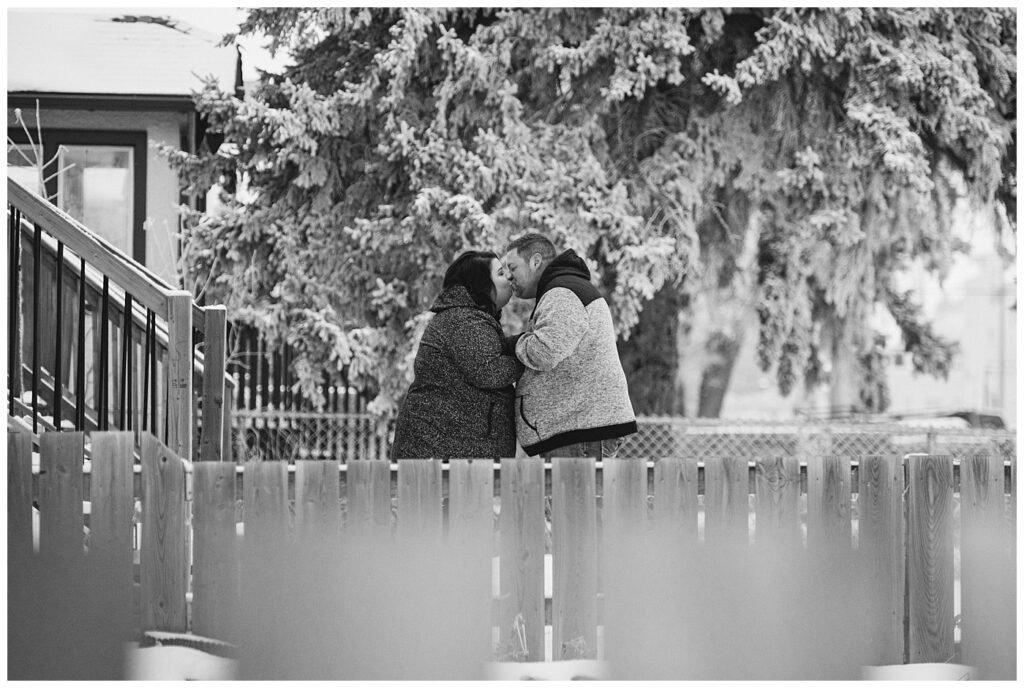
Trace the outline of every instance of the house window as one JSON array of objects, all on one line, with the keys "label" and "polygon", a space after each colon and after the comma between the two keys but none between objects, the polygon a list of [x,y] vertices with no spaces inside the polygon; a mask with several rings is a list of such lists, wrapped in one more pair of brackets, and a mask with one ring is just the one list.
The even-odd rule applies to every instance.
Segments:
[{"label": "house window", "polygon": [[[140,263],[145,263],[145,236],[144,232],[147,137],[145,132],[42,129],[41,136],[44,147],[43,158],[46,163],[46,197],[93,232],[104,238]],[[30,161],[35,159],[23,132],[19,129],[8,129],[8,135],[17,148],[8,143],[8,173],[28,188],[37,191],[38,184],[35,169],[18,151],[25,152]]]},{"label": "house window", "polygon": [[95,233],[103,237],[130,256],[132,252],[133,224],[133,148],[123,146],[65,145],[61,148],[58,157],[58,167],[61,171],[58,184],[58,206]]}]

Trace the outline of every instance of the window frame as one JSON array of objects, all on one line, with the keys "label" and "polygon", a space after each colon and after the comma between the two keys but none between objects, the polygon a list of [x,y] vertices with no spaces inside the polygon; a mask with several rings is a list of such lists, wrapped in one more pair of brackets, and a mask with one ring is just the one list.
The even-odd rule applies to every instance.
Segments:
[{"label": "window frame", "polygon": [[[44,162],[53,159],[61,145],[87,145],[129,147],[133,149],[133,208],[131,225],[132,229],[131,243],[133,260],[145,265],[146,256],[146,238],[145,233],[148,136],[146,131],[122,131],[82,130],[55,128],[43,128],[42,132]],[[8,128],[8,135],[14,144],[26,145],[30,142],[21,128]],[[51,198],[56,198],[59,175],[55,175],[46,184],[46,195]],[[45,172],[52,175],[56,170],[56,160]]]}]

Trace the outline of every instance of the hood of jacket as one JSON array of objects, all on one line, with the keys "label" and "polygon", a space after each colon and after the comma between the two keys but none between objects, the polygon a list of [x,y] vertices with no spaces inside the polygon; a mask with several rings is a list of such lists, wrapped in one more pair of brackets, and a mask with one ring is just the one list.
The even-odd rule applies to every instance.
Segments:
[{"label": "hood of jacket", "polygon": [[459,284],[444,290],[438,295],[430,309],[432,312],[437,313],[455,308],[470,308],[480,310],[486,313],[489,309],[478,304],[473,300],[468,291],[463,285]]},{"label": "hood of jacket", "polygon": [[578,277],[589,283],[591,278],[591,274],[584,260],[573,250],[569,249],[555,257],[542,274],[538,282],[536,298],[539,300],[541,296],[555,279],[567,277]]}]

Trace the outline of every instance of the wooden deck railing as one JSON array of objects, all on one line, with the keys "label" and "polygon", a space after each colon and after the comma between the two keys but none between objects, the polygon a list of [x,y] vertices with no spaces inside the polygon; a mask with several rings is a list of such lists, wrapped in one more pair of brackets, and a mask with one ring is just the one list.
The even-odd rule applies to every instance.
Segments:
[{"label": "wooden deck railing", "polygon": [[176,454],[190,459],[221,460],[230,430],[230,404],[235,381],[225,375],[226,312],[222,306],[203,307],[194,302],[190,292],[176,289],[67,214],[8,177],[8,279],[10,314],[8,339],[9,411],[12,418],[22,418],[35,434],[48,429],[103,430],[134,430],[138,449],[143,431],[160,437]]}]

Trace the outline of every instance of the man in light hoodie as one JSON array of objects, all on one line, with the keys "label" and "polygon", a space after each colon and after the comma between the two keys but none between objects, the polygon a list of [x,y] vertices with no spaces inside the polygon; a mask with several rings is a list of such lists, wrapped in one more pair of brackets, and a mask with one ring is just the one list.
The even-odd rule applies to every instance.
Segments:
[{"label": "man in light hoodie", "polygon": [[590,280],[590,272],[584,260],[571,249],[556,255],[553,243],[541,234],[529,233],[510,241],[503,259],[509,273],[515,296],[537,300],[525,332],[510,338],[510,344],[525,370],[516,387],[516,420],[518,441],[528,455],[614,457],[625,435],[637,432],[635,416],[629,399],[626,380],[617,352],[616,337],[608,304]]}]

